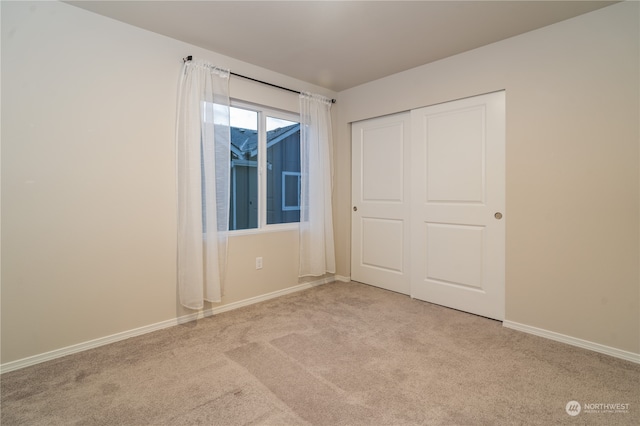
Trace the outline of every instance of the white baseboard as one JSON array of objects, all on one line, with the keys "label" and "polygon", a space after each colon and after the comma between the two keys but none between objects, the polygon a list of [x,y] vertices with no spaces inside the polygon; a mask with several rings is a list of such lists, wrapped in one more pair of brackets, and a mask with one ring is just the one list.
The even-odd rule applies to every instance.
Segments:
[{"label": "white baseboard", "polygon": [[508,328],[542,337],[567,344],[629,361],[640,364],[640,354],[635,353],[584,340],[577,338],[519,323],[505,320],[502,325]]},{"label": "white baseboard", "polygon": [[[336,275],[332,277],[327,277],[255,297],[186,315],[176,318],[137,328],[55,350],[6,363],[0,365],[0,374],[16,370],[65,356],[124,340],[133,337],[149,333],[163,329],[254,304],[334,281],[349,282],[351,277]],[[504,320],[503,326],[509,328],[601,353],[640,364],[640,354],[626,351],[550,331],[510,321]]]},{"label": "white baseboard", "polygon": [[334,277],[327,277],[298,285],[263,295],[236,302],[234,302],[221,306],[206,310],[202,312],[202,317],[207,317],[213,315],[247,306],[264,301],[282,296],[288,294],[307,289],[334,281]]},{"label": "white baseboard", "polygon": [[69,355],[124,340],[133,337],[149,333],[217,314],[257,303],[334,281],[334,277],[326,277],[321,279],[305,283],[259,296],[186,315],[177,318],[164,321],[130,330],[99,338],[14,361],[0,364],[0,374],[16,370]]}]

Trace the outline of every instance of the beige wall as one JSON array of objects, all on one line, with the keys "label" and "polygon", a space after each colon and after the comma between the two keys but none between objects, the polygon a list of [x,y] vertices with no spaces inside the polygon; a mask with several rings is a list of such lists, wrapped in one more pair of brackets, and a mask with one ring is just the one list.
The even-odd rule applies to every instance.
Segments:
[{"label": "beige wall", "polygon": [[[285,86],[335,97],[335,93],[205,50],[111,20],[59,2],[2,2],[2,248],[1,363],[12,361],[190,314],[177,303],[175,278],[176,274],[175,153],[174,142],[176,97],[182,57],[192,54],[237,72]],[[229,277],[224,304],[250,298],[297,285],[297,231],[231,237],[229,248]],[[292,111],[298,111],[298,96],[232,77],[231,96]],[[264,269],[255,271],[255,256],[264,258]]]},{"label": "beige wall", "polygon": [[338,97],[339,115],[336,159],[337,187],[336,227],[337,233],[338,275],[350,275],[350,139],[349,122],[489,92],[505,89],[507,102],[506,227],[506,319],[630,352],[640,354],[639,209],[639,59],[638,2],[626,2],[532,32],[341,92]]}]

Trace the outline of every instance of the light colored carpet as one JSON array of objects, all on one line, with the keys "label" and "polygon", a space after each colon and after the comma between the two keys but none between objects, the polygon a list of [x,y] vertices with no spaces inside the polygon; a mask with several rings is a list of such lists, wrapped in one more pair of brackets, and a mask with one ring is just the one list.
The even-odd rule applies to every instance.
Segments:
[{"label": "light colored carpet", "polygon": [[[640,365],[503,328],[499,322],[415,300],[408,297],[357,283],[333,283],[200,320],[1,375],[1,424],[6,425],[486,425],[563,424],[640,425]],[[564,406],[571,400],[584,404],[629,404],[626,412],[583,411],[574,417],[568,415]]]}]

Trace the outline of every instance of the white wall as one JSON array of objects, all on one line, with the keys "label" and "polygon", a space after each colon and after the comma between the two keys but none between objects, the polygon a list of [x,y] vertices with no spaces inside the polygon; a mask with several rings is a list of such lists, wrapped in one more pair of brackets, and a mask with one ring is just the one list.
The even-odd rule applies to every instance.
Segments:
[{"label": "white wall", "polygon": [[[172,319],[191,313],[178,305],[176,291],[175,149],[174,144],[176,96],[183,56],[195,55],[237,72],[278,84],[335,97],[335,93],[199,48],[117,22],[60,2],[2,2],[2,248],[1,363],[6,363],[121,332]],[[297,231],[233,237],[230,241],[228,286],[223,305],[297,285]],[[241,79],[231,78],[232,97],[297,112],[298,96]],[[255,256],[264,257],[264,269],[255,271]]]},{"label": "white wall", "polygon": [[535,31],[341,92],[338,98],[339,114],[336,168],[338,186],[336,222],[338,274],[348,276],[350,269],[350,122],[504,89],[507,101],[506,192],[506,320],[637,354],[640,354],[639,199],[639,6],[637,2],[624,2]]}]

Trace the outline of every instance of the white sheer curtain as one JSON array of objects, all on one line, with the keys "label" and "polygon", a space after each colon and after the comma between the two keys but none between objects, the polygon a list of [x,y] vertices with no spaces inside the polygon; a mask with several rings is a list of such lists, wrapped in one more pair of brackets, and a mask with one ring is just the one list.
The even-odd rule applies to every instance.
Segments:
[{"label": "white sheer curtain", "polygon": [[176,140],[177,168],[178,223],[177,274],[180,301],[183,306],[192,309],[203,309],[204,301],[217,302],[221,300],[226,269],[229,204],[230,134],[229,123],[229,71],[215,67],[203,61],[193,60],[185,62],[180,82]]},{"label": "white sheer curtain", "polygon": [[332,216],[332,179],[333,171],[331,162],[332,154],[332,135],[330,113],[331,101],[321,96],[308,93],[301,93],[300,98],[301,126],[301,194],[300,217],[300,247],[299,276],[319,276],[329,273],[335,273],[335,255]]}]

